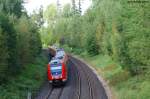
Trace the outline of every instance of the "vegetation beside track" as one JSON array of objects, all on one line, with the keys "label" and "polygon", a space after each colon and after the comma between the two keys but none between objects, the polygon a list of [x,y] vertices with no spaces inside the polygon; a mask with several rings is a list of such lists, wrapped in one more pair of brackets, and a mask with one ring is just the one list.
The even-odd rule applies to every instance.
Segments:
[{"label": "vegetation beside track", "polygon": [[29,64],[21,71],[20,75],[14,76],[16,77],[11,77],[8,82],[6,82],[0,86],[0,99],[27,99],[28,94],[31,93],[31,95],[35,95],[35,93],[40,89],[38,88],[42,85],[46,78],[46,67],[47,59],[42,55],[40,55],[40,56],[36,58],[35,62],[31,63],[33,64]]},{"label": "vegetation beside track", "polygon": [[36,22],[35,16],[38,16],[38,14],[29,16],[26,11],[23,5],[25,4],[24,0],[0,0],[0,99],[26,99],[27,97],[27,93],[32,91],[39,87],[42,82],[45,75],[45,59],[41,56],[39,56],[42,51],[42,47],[41,38],[39,33],[39,29],[41,24],[37,24],[41,22],[40,21]]},{"label": "vegetation beside track", "polygon": [[0,86],[10,81],[10,79],[20,74],[24,68],[29,68],[25,66],[27,66],[35,61],[36,57],[41,53],[42,49],[41,36],[40,38],[39,30],[40,26],[37,23],[41,21],[35,22],[34,16],[32,15],[29,16],[23,6],[24,3],[23,0],[0,0]]}]

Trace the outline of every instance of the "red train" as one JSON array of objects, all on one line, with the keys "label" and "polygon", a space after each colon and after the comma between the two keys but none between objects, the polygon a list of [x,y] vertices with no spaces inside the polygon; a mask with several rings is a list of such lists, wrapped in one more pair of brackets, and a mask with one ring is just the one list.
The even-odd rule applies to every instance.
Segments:
[{"label": "red train", "polygon": [[65,84],[68,78],[68,67],[67,65],[68,57],[64,51],[62,50],[58,50],[56,53],[55,57],[52,58],[52,59],[49,63],[47,67],[47,71],[48,81],[53,84],[56,85],[61,84]]}]

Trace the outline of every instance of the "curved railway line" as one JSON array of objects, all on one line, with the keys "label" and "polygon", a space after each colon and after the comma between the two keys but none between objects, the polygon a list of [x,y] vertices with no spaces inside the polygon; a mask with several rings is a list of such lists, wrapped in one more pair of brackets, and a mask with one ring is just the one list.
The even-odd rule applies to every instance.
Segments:
[{"label": "curved railway line", "polygon": [[93,72],[86,64],[79,60],[71,56],[69,56],[69,60],[68,65],[70,67],[69,70],[69,77],[68,81],[65,86],[59,87],[54,87],[47,82],[40,91],[36,98],[34,99],[108,99],[107,95],[106,94],[105,90],[101,83],[98,79],[96,75]]}]

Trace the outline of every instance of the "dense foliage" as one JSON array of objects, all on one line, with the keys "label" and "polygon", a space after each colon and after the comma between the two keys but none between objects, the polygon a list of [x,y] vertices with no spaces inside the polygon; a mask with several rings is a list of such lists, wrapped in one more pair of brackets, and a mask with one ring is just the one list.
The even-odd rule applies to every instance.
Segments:
[{"label": "dense foliage", "polygon": [[[78,53],[85,52],[89,53],[91,55],[95,55],[99,53],[102,54],[111,56],[114,60],[120,62],[122,68],[129,70],[133,74],[137,74],[141,73],[146,70],[147,70],[150,64],[150,32],[149,25],[150,27],[150,22],[149,18],[150,14],[149,12],[150,8],[149,2],[130,2],[127,0],[94,0],[92,5],[84,14],[80,13],[81,11],[81,4],[77,5],[77,0],[72,0],[72,6],[66,5],[58,16],[57,11],[55,6],[49,6],[46,11],[45,19],[48,23],[48,25],[43,31],[46,35],[50,36],[49,40],[43,39],[44,43],[49,44],[55,43],[59,43],[64,46],[68,46],[72,50]],[[46,16],[49,15],[49,17]]]},{"label": "dense foliage", "polygon": [[23,5],[23,1],[21,0],[0,0],[0,83],[3,83],[5,80],[9,80],[10,77],[15,75],[19,73],[23,68],[26,68],[24,66],[29,63],[32,63],[37,55],[41,52],[41,43],[40,36],[38,32],[39,27],[36,24],[27,14],[23,8],[22,3]]}]

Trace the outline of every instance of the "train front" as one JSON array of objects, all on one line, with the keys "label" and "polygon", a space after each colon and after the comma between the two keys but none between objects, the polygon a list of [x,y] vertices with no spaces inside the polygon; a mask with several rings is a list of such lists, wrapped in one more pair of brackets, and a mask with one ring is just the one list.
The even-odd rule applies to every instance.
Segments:
[{"label": "train front", "polygon": [[47,69],[48,72],[47,73],[49,82],[53,84],[54,85],[56,85],[65,84],[65,83],[67,80],[67,75],[66,66],[64,62],[62,60],[58,59],[53,59],[48,65],[48,71]]}]

